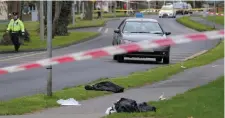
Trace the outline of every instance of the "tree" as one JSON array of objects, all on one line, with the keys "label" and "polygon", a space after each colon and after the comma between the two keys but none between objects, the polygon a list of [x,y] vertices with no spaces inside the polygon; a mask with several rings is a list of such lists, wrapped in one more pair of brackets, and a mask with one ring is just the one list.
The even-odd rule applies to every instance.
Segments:
[{"label": "tree", "polygon": [[[52,35],[53,39],[54,37],[55,36],[63,36],[68,35],[68,31],[67,27],[69,24],[69,20],[71,12],[72,5],[72,1],[52,1],[52,21],[53,19],[52,24],[53,22],[52,27],[53,31],[52,32],[53,37]],[[44,12],[45,18],[44,25],[45,23],[46,28],[47,28],[47,12]],[[47,3],[45,0],[44,5],[44,10],[47,11]],[[46,30],[45,28],[45,34],[47,31],[47,29]]]},{"label": "tree", "polygon": [[84,20],[92,20],[93,18],[93,2],[91,1],[83,1],[85,6],[86,11],[85,14]]}]

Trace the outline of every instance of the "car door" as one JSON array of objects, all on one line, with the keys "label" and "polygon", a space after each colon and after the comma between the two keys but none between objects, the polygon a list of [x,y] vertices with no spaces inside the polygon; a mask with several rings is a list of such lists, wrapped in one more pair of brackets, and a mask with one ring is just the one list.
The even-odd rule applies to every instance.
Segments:
[{"label": "car door", "polygon": [[121,30],[120,31],[120,33],[115,33],[114,31],[113,36],[113,43],[111,44],[115,45],[118,45],[120,42],[121,37],[122,39],[122,34],[121,33],[123,25],[124,26],[126,19],[124,19],[118,27],[117,29]]}]

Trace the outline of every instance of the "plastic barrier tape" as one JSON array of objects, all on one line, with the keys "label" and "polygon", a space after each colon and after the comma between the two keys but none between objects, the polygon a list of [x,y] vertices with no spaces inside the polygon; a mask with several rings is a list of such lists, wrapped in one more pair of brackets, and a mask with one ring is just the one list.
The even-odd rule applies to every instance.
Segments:
[{"label": "plastic barrier tape", "polygon": [[2,68],[0,68],[0,75],[17,72],[32,69],[44,67],[52,65],[62,64],[63,63],[79,61],[83,60],[92,59],[108,56],[117,54],[121,54],[126,53],[138,51],[152,48],[156,48],[164,46],[174,45],[179,44],[188,43],[196,41],[213,40],[224,38],[224,30],[217,30],[219,31],[214,31],[198,33],[183,35],[170,36],[170,37],[153,40],[147,40],[136,43],[122,44],[123,45],[111,46],[105,47],[81,52],[69,54],[67,55],[50,58],[24,64],[11,66]]},{"label": "plastic barrier tape", "polygon": [[220,13],[211,12],[207,12],[208,14],[213,15],[224,16],[224,14]]}]

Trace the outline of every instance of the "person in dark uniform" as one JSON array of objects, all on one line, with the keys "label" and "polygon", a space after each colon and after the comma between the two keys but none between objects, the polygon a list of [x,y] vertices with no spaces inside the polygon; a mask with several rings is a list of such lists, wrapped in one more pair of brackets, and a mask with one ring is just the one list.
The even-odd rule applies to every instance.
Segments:
[{"label": "person in dark uniform", "polygon": [[8,25],[7,32],[10,33],[12,44],[13,42],[14,47],[16,52],[18,52],[19,49],[21,44],[20,43],[19,39],[20,35],[24,36],[25,35],[25,31],[24,24],[19,18],[18,16],[18,12],[13,12],[13,19],[11,19]]}]

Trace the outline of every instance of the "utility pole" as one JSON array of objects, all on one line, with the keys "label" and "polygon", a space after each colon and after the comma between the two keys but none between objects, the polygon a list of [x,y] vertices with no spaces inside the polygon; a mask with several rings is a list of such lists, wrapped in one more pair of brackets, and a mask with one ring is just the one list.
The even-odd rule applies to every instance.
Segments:
[{"label": "utility pole", "polygon": [[113,9],[114,17],[116,17],[116,13],[117,1],[112,2],[114,3],[113,6],[114,6]]},{"label": "utility pole", "polygon": [[193,0],[193,8],[195,8],[195,0]]},{"label": "utility pole", "polygon": [[72,24],[75,25],[75,0],[72,5]]},{"label": "utility pole", "polygon": [[216,1],[214,0],[214,30],[216,27],[215,28],[216,21]]},{"label": "utility pole", "polygon": [[127,8],[127,13],[126,11],[128,17],[129,13],[128,11],[129,9],[129,0],[127,0],[127,6],[126,4]]},{"label": "utility pole", "polygon": [[42,9],[44,9],[43,5],[43,1],[40,1],[40,39],[42,40],[46,39],[44,37],[44,10]]},{"label": "utility pole", "polygon": [[101,2],[101,10],[100,8],[101,12],[101,19],[103,19],[103,0]]},{"label": "utility pole", "polygon": [[84,17],[84,1],[82,1],[82,20]]},{"label": "utility pole", "polygon": [[[47,47],[48,57],[51,58],[52,56],[52,1],[47,1]],[[52,96],[52,67],[51,65],[47,67],[49,73],[47,83],[47,96]]]},{"label": "utility pole", "polygon": [[150,15],[150,0],[148,0],[148,12]]}]

